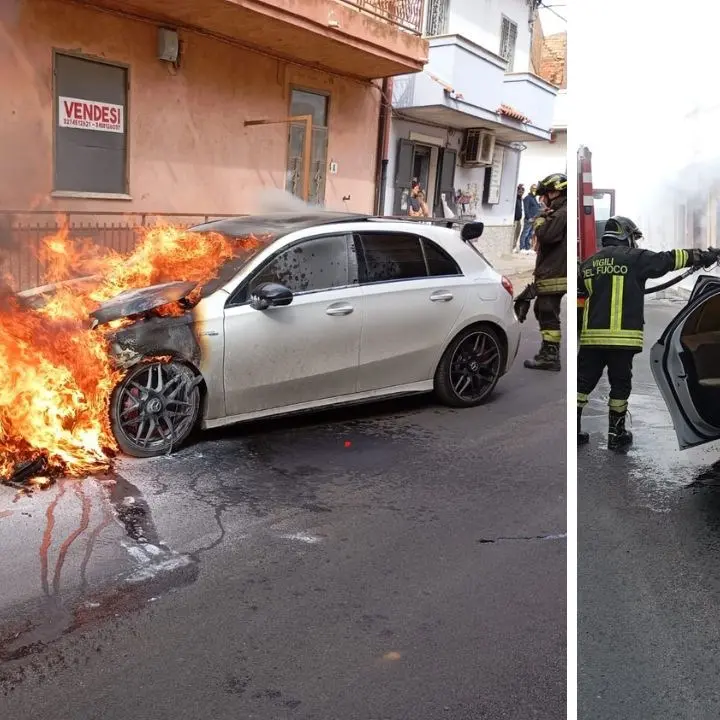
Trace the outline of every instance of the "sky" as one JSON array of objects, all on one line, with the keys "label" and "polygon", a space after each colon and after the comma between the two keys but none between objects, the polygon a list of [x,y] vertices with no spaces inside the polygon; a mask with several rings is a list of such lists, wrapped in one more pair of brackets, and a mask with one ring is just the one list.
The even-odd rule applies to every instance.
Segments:
[{"label": "sky", "polygon": [[539,9],[539,14],[545,36],[561,32],[567,31],[567,7],[571,0],[547,0]]},{"label": "sky", "polygon": [[[588,146],[592,153],[594,186],[616,189],[616,213],[632,216],[642,215],[660,195],[678,182],[686,186],[696,181],[693,175],[678,172],[696,157],[717,166],[720,179],[720,64],[716,60],[720,46],[718,27],[720,8],[717,3],[700,0],[661,3],[656,0],[606,0],[591,2],[572,2],[569,29],[568,82],[569,120],[569,151],[574,153],[580,144]],[[698,108],[705,111],[698,116],[703,122],[689,118],[687,113]]]}]

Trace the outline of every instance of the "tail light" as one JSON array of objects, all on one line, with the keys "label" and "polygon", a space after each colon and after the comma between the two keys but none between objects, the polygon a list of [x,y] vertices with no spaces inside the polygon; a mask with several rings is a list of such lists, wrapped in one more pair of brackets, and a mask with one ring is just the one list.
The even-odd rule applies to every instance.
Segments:
[{"label": "tail light", "polygon": [[508,277],[502,276],[501,280],[503,288],[511,295],[512,298],[514,292],[512,282],[507,278]]}]

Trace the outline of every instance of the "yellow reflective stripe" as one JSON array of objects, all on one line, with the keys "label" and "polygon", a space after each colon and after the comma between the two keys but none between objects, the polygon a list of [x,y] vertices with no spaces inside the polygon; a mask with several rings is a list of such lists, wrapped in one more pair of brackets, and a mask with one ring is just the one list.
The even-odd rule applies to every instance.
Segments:
[{"label": "yellow reflective stripe", "polygon": [[624,277],[619,275],[614,275],[612,278],[611,301],[610,306],[610,332],[615,333],[622,330],[623,303]]},{"label": "yellow reflective stripe", "polygon": [[541,335],[543,339],[547,342],[554,343],[561,343],[561,331],[557,330],[541,330]]},{"label": "yellow reflective stripe", "polygon": [[578,392],[577,395],[577,404],[579,407],[583,407],[587,405],[589,397],[588,394]]},{"label": "yellow reflective stripe", "polygon": [[601,336],[586,336],[581,334],[580,340],[580,344],[584,346],[615,347],[634,347],[643,348],[643,338],[616,337],[611,335]]},{"label": "yellow reflective stripe", "polygon": [[583,335],[592,336],[608,336],[617,337],[638,338],[643,339],[643,330],[625,330],[621,329],[616,331],[613,331],[608,328],[591,328],[583,331]]},{"label": "yellow reflective stripe", "polygon": [[686,267],[689,263],[689,256],[687,251],[682,249],[674,249],[675,263],[674,270],[678,270]]},{"label": "yellow reflective stripe", "polygon": [[628,400],[623,400],[610,398],[608,404],[609,408],[619,412],[623,412],[627,410],[628,406]]},{"label": "yellow reflective stripe", "polygon": [[565,292],[567,289],[567,278],[550,278],[548,279],[541,279],[536,281],[537,291],[553,292]]},{"label": "yellow reflective stripe", "polygon": [[588,324],[590,305],[590,301],[592,294],[593,290],[592,285],[592,278],[586,278],[584,282],[586,288],[587,294],[587,298],[585,302],[585,306],[583,316],[582,331],[585,332],[588,328]]}]

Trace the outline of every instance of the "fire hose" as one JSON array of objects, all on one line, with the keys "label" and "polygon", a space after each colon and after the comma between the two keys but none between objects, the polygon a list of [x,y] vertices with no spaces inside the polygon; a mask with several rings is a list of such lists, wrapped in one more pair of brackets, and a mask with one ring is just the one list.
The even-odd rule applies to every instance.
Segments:
[{"label": "fire hose", "polygon": [[650,294],[664,290],[675,285],[695,273],[703,269],[709,269],[710,268],[697,267],[689,268],[684,272],[676,277],[658,285],[650,287],[646,287],[644,290],[644,294]]}]

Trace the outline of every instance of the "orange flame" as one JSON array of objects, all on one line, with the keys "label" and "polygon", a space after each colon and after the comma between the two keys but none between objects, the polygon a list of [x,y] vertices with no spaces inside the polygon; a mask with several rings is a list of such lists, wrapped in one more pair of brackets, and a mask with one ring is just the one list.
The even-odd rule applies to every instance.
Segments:
[{"label": "orange flame", "polygon": [[[94,276],[91,282],[57,288],[40,309],[24,309],[13,295],[0,292],[0,477],[8,477],[18,463],[45,454],[50,472],[79,476],[108,467],[117,446],[110,430],[108,409],[111,392],[123,374],[113,363],[106,335],[90,328],[88,314],[100,304],[126,291],[172,281],[197,282],[191,301],[198,299],[202,284],[216,277],[221,265],[240,253],[255,250],[261,243],[252,236],[235,241],[216,233],[201,234],[166,225],[143,230],[135,251],[125,255],[112,251],[103,253],[89,242],[71,240],[67,226],[42,242],[41,259],[46,268],[44,283],[54,283],[70,279],[73,275]],[[184,311],[179,307],[161,308],[159,314],[177,314]]]}]

